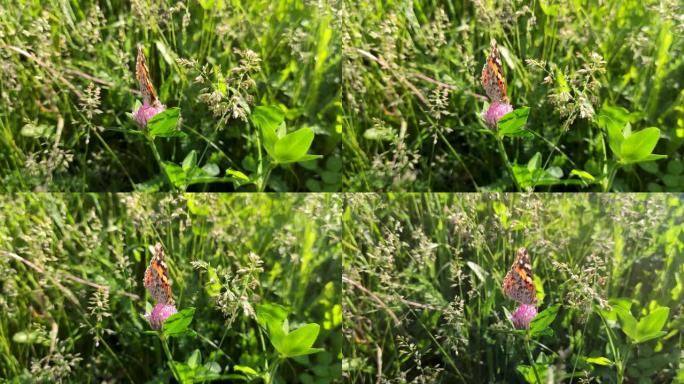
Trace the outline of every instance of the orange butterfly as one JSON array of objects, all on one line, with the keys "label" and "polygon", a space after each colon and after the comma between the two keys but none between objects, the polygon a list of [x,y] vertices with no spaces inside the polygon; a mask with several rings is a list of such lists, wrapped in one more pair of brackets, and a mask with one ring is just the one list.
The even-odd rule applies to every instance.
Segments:
[{"label": "orange butterfly", "polygon": [[506,81],[503,72],[503,67],[497,46],[496,40],[492,38],[490,46],[490,53],[482,70],[481,83],[492,102],[501,102],[509,105],[509,99],[507,95],[507,90]]},{"label": "orange butterfly", "polygon": [[174,305],[174,300],[172,295],[171,284],[168,272],[168,268],[164,261],[164,252],[161,244],[157,243],[154,250],[154,254],[151,260],[150,264],[146,270],[144,278],[144,285],[154,299],[159,303],[170,305]]},{"label": "orange butterfly", "polygon": [[143,105],[150,105],[154,107],[162,107],[150,78],[149,70],[146,64],[145,56],[142,47],[138,45],[138,51],[136,65],[136,76],[140,86],[140,90],[143,96]]},{"label": "orange butterfly", "polygon": [[502,288],[505,295],[514,300],[520,303],[530,305],[536,305],[537,301],[536,292],[531,267],[530,256],[524,247],[518,250],[515,260],[510,270],[505,277],[503,283]]}]

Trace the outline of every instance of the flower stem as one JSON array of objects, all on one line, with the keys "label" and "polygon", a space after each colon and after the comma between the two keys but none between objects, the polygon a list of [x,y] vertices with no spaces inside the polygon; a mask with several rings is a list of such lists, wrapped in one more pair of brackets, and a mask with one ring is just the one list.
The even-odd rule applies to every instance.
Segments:
[{"label": "flower stem", "polygon": [[539,376],[537,371],[535,362],[534,362],[533,358],[529,344],[529,328],[525,337],[525,346],[529,361],[533,371],[537,383],[540,384],[542,383]]},{"label": "flower stem", "polygon": [[166,339],[162,333],[160,333],[159,336],[166,356],[168,360],[168,363],[171,369],[175,379],[180,382],[181,382],[181,378],[176,370],[175,364],[167,343]]},{"label": "flower stem", "polygon": [[145,136],[157,163],[163,175],[166,182],[167,182],[171,189],[174,189],[174,186],[171,181],[167,174],[162,162],[161,157],[157,149],[153,138],[147,133]]},{"label": "flower stem", "polygon": [[503,144],[503,140],[501,136],[497,133],[495,134],[499,151],[503,159],[512,180],[518,192],[519,191],[523,191],[518,181],[514,172],[511,164],[509,160]]}]

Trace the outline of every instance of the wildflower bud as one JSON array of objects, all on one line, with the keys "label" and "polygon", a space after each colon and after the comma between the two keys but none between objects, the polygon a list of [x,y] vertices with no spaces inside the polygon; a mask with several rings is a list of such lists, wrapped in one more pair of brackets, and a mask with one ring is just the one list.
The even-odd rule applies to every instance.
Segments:
[{"label": "wildflower bud", "polygon": [[534,305],[521,304],[516,310],[512,316],[512,321],[514,325],[517,329],[525,329],[529,328],[529,324],[534,318],[537,314],[537,309]]},{"label": "wildflower bud", "polygon": [[169,317],[177,312],[176,306],[167,304],[157,303],[151,312],[146,314],[146,317],[150,324],[153,329],[157,330],[161,329],[165,320]]},{"label": "wildflower bud", "polygon": [[494,101],[489,107],[486,111],[482,113],[482,116],[489,127],[493,129],[497,127],[497,122],[505,115],[510,112],[513,111],[513,107],[509,104],[504,102],[500,102]]},{"label": "wildflower bud", "polygon": [[141,105],[138,110],[133,112],[133,116],[139,126],[142,128],[146,127],[148,122],[152,117],[165,110],[165,106],[159,103],[157,103],[152,105],[146,104]]}]

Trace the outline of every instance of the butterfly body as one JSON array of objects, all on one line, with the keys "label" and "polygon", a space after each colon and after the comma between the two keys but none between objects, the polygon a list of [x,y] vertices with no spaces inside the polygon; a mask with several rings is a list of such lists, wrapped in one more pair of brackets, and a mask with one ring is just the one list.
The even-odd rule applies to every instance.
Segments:
[{"label": "butterfly body", "polygon": [[525,248],[520,248],[517,253],[516,258],[510,270],[505,276],[502,287],[504,294],[510,298],[522,304],[533,305],[537,305],[536,289],[534,283],[531,267],[530,256]]},{"label": "butterfly body", "polygon": [[492,38],[490,45],[490,52],[486,62],[482,69],[481,82],[488,96],[493,103],[497,102],[509,104],[509,99],[507,95],[507,87],[505,77],[503,73],[503,66],[497,46],[496,40]]},{"label": "butterfly body", "polygon": [[146,270],[144,278],[144,285],[154,299],[159,303],[173,305],[174,303],[168,271],[168,268],[164,260],[164,252],[161,244],[157,243],[154,250],[154,254],[147,269]]},{"label": "butterfly body", "polygon": [[143,97],[143,105],[147,105],[155,107],[160,107],[161,105],[156,92],[150,78],[149,70],[146,64],[145,56],[142,47],[139,45],[136,63],[136,77],[139,83],[141,93]]}]

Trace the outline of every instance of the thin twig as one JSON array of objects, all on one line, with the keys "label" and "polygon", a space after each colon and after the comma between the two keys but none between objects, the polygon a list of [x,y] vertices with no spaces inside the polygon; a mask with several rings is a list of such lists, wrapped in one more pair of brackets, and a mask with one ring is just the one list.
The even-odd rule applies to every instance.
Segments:
[{"label": "thin twig", "polygon": [[344,276],[342,276],[342,281],[350,284],[356,288],[360,290],[367,295],[381,307],[385,310],[392,319],[397,327],[401,324],[399,319],[389,307],[376,295],[359,283]]},{"label": "thin twig", "polygon": [[[96,289],[111,291],[109,286],[99,284],[83,279],[62,271],[60,273],[65,278],[72,281],[89,286]],[[21,262],[41,274],[46,274],[45,270],[32,262],[14,253],[5,251],[0,251],[0,254],[14,259]],[[121,290],[120,290],[115,293],[129,297],[135,300],[141,300],[138,295]],[[58,282],[55,283],[66,291],[66,287],[61,286]],[[73,295],[68,289],[69,294]]]}]

